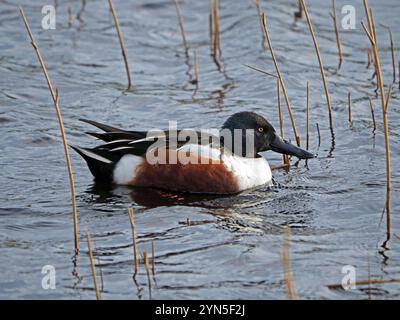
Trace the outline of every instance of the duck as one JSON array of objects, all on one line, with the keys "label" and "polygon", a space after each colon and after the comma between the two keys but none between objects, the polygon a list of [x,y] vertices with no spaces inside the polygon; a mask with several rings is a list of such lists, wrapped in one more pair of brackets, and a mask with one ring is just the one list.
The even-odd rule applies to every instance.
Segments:
[{"label": "duck", "polygon": [[278,153],[294,156],[300,159],[309,159],[314,158],[313,154],[290,143],[279,136],[273,126],[262,116],[254,112],[242,111],[233,114],[225,121],[220,129],[208,130],[199,130],[191,129],[177,130],[176,127],[168,130],[130,131],[114,127],[91,120],[85,119],[80,120],[103,131],[85,133],[104,142],[93,148],[87,148],[76,146],[69,146],[74,150],[84,159],[96,182],[108,183],[118,185],[153,188],[186,193],[215,194],[234,194],[249,189],[264,185],[272,186],[272,173],[268,162],[260,153],[271,150]]}]

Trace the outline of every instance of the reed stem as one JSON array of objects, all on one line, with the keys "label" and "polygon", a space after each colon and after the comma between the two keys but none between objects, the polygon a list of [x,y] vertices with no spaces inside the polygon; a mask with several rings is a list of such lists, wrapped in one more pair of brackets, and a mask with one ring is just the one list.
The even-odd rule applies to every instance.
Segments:
[{"label": "reed stem", "polygon": [[108,0],[110,9],[111,11],[114,22],[119,40],[122,54],[124,60],[128,81],[128,90],[132,88],[132,83],[131,72],[128,60],[126,49],[119,22],[112,0]]},{"label": "reed stem", "polygon": [[198,53],[196,49],[194,52],[194,81],[193,81],[196,86],[198,86],[199,80],[199,74],[198,57]]},{"label": "reed stem", "polygon": [[209,0],[209,11],[210,9],[209,16],[209,32],[210,44],[210,48],[211,54],[213,54],[214,36],[214,12],[213,8],[214,4],[213,5],[213,0]]},{"label": "reed stem", "polygon": [[311,82],[307,81],[307,86],[306,93],[307,91],[306,100],[306,150],[309,150],[309,112],[310,94],[310,83]]},{"label": "reed stem", "polygon": [[256,0],[255,3],[257,11],[258,17],[259,17],[259,21],[261,29],[262,37],[262,46],[263,50],[265,48],[264,46],[266,39],[263,31],[262,30],[262,11],[260,5],[259,0]]},{"label": "reed stem", "polygon": [[284,231],[284,241],[282,253],[282,260],[284,272],[284,276],[286,285],[287,295],[289,299],[294,300],[292,299],[297,299],[297,296],[295,291],[293,278],[291,270],[290,253],[290,234],[291,236],[290,227],[285,226]]},{"label": "reed stem", "polygon": [[376,129],[375,113],[374,111],[372,98],[370,97],[369,96],[369,100],[370,106],[371,114],[373,122],[373,131],[377,130]]},{"label": "reed stem", "polygon": [[76,16],[76,19],[82,23],[83,22],[82,17],[82,15],[84,11],[86,6],[86,1],[88,0],[81,0],[81,7]]},{"label": "reed stem", "polygon": [[219,6],[219,0],[215,0],[214,3],[214,44],[213,46],[214,52],[213,54],[215,59],[218,61],[220,53],[220,25]]},{"label": "reed stem", "polygon": [[155,250],[155,241],[156,240],[152,239],[152,273],[154,277],[155,273],[155,265],[156,261]]},{"label": "reed stem", "polygon": [[368,253],[368,300],[371,300],[372,299],[371,290],[371,273],[370,258]]},{"label": "reed stem", "polygon": [[300,0],[307,20],[310,32],[316,52],[319,65],[325,93],[328,108],[329,118],[329,122],[330,128],[332,131],[333,127],[332,110],[330,94],[329,93],[326,77],[322,60],[319,48],[316,39],[313,27],[307,8],[304,0]]},{"label": "reed stem", "polygon": [[318,123],[316,123],[317,132],[318,136],[318,148],[321,144],[321,137],[320,128]]},{"label": "reed stem", "polygon": [[377,77],[377,84],[379,88],[381,100],[383,121],[385,140],[386,166],[386,202],[385,206],[386,212],[386,234],[387,236],[384,245],[390,240],[391,234],[391,221],[390,217],[391,211],[391,175],[390,152],[389,132],[388,123],[387,111],[388,99],[385,100],[385,94],[383,81],[382,77],[376,32],[374,19],[371,8],[370,10],[367,0],[363,0],[366,15],[368,23],[369,36],[372,47],[374,57],[374,61],[375,69]]},{"label": "reed stem", "polygon": [[91,240],[90,234],[88,231],[86,235],[87,239],[87,244],[89,255],[91,267],[91,271],[94,285],[96,295],[96,299],[100,301],[101,297],[99,289],[97,283],[96,269],[95,267],[93,254]]},{"label": "reed stem", "polygon": [[352,122],[352,103],[351,92],[348,92],[348,120],[351,125]]},{"label": "reed stem", "polygon": [[391,51],[392,62],[393,76],[393,83],[396,83],[396,63],[395,52],[395,48],[394,44],[393,35],[390,27],[387,27],[388,29],[390,39]]},{"label": "reed stem", "polygon": [[387,113],[388,108],[390,100],[391,100],[392,92],[393,85],[390,85],[388,91],[385,104],[385,113]]},{"label": "reed stem", "polygon": [[68,28],[71,28],[72,24],[73,24],[73,20],[72,11],[71,1],[68,1],[67,11],[68,17]]},{"label": "reed stem", "polygon": [[252,66],[244,64],[246,65],[243,65],[249,68],[264,74],[275,78],[278,78],[278,76],[274,75],[276,74],[271,73],[259,68]]},{"label": "reed stem", "polygon": [[300,147],[300,137],[298,136],[295,122],[291,107],[289,100],[284,82],[279,69],[275,55],[273,49],[269,34],[266,21],[266,17],[264,12],[262,12],[262,27],[265,38],[267,41],[271,54],[272,59],[275,67],[276,72],[278,76],[285,100],[288,110],[292,126],[293,131],[297,145]]},{"label": "reed stem", "polygon": [[361,20],[361,24],[369,39],[372,44],[376,43],[375,42],[374,37],[373,39],[373,34],[372,36],[369,30],[368,32],[368,30],[365,26],[363,22]]},{"label": "reed stem", "polygon": [[343,59],[342,46],[339,35],[339,30],[337,21],[336,10],[336,1],[334,0],[332,0],[332,6],[333,14],[331,15],[333,20],[334,27],[336,40],[338,51],[339,62],[338,66],[338,70],[340,70],[342,63]]},{"label": "reed stem", "polygon": [[369,47],[367,50],[367,67],[366,67],[368,70],[371,64],[371,50]]},{"label": "reed stem", "polygon": [[54,89],[52,83],[48,74],[47,69],[39,48],[35,41],[27,19],[24,12],[22,7],[20,5],[19,9],[33,48],[34,48],[46,80],[53,102],[57,117],[61,135],[62,139],[69,179],[72,206],[73,214],[74,238],[74,245],[75,255],[77,255],[79,250],[78,245],[78,223],[76,203],[76,199],[73,173],[68,147],[67,138],[65,132],[64,125],[61,113],[59,106],[58,91]]},{"label": "reed stem", "polygon": [[301,19],[303,16],[303,10],[301,5],[300,0],[298,0],[298,11],[294,13],[295,17],[296,18]]},{"label": "reed stem", "polygon": [[[278,108],[279,116],[280,132],[280,136],[284,139],[283,118],[283,117],[281,105],[281,97],[280,90],[281,92],[280,86],[280,82],[278,77],[277,82],[277,92]],[[283,165],[290,165],[289,160],[287,155],[283,154]]]},{"label": "reed stem", "polygon": [[186,56],[188,56],[188,46],[186,38],[186,34],[184,28],[184,23],[183,18],[181,14],[178,2],[178,0],[174,0],[175,5],[177,14],[180,31],[182,38],[183,45],[185,52]]},{"label": "reed stem", "polygon": [[150,300],[151,298],[151,287],[152,289],[151,282],[149,266],[148,254],[147,250],[146,250],[143,255],[144,259],[144,262],[147,276],[149,291]]},{"label": "reed stem", "polygon": [[128,212],[130,221],[131,229],[133,244],[134,265],[134,277],[137,275],[138,271],[138,256],[137,251],[136,234],[134,216],[134,212],[132,207],[128,208]]}]

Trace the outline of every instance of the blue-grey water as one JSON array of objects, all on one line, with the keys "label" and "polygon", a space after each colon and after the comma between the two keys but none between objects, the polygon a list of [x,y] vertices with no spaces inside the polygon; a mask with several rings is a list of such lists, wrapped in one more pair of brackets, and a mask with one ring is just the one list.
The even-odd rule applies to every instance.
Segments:
[{"label": "blue-grey water", "polygon": [[[0,299],[95,299],[85,235],[88,230],[92,235],[97,273],[103,299],[149,299],[145,267],[141,263],[135,283],[132,279],[133,267],[132,239],[127,207],[134,207],[139,252],[151,251],[151,240],[155,240],[156,270],[151,292],[152,299],[226,299],[287,299],[281,256],[284,226],[291,226],[291,265],[295,289],[300,299],[396,299],[400,297],[400,284],[393,283],[358,286],[350,291],[329,289],[328,284],[340,284],[343,278],[342,267],[355,266],[356,280],[400,278],[400,218],[399,131],[400,127],[399,88],[395,84],[388,112],[392,167],[392,238],[386,250],[381,248],[385,235],[385,219],[380,223],[385,201],[385,152],[380,100],[374,93],[373,67],[367,68],[368,39],[359,22],[365,19],[362,1],[337,1],[337,12],[340,23],[342,5],[354,4],[356,17],[355,29],[340,29],[344,60],[341,70],[337,72],[338,57],[329,1],[307,1],[325,67],[332,98],[335,140],[332,144],[325,98],[316,56],[305,18],[294,21],[298,1],[259,1],[266,16],[275,53],[286,85],[303,147],[306,133],[306,80],[311,84],[310,149],[318,158],[291,167],[290,171],[274,170],[275,188],[260,187],[234,196],[214,198],[121,187],[110,189],[95,185],[84,161],[76,153],[71,153],[77,196],[80,254],[74,259],[73,228],[68,179],[56,115],[46,83],[18,11],[17,3],[22,3],[47,65],[52,82],[59,92],[59,101],[69,143],[94,147],[95,141],[83,133],[93,128],[77,119],[88,118],[129,129],[166,128],[169,120],[176,120],[180,127],[219,127],[230,114],[245,110],[262,113],[275,127],[279,126],[275,79],[246,68],[244,64],[253,65],[274,73],[274,67],[268,50],[263,49],[257,10],[253,1],[220,1],[222,62],[223,72],[219,71],[210,54],[208,21],[209,1],[180,1],[189,50],[189,61],[185,57],[174,4],[171,0],[114,1],[125,40],[134,83],[134,89],[126,92],[127,79],[116,33],[106,0],[70,1],[72,21],[68,22],[68,1],[21,1],[1,0],[0,8]],[[385,89],[393,80],[389,35],[383,24],[391,27],[396,47],[400,44],[399,16],[400,4],[397,0],[371,1],[376,21]],[[42,30],[42,5],[56,4],[56,30]],[[42,288],[42,268],[46,265],[55,266],[56,289]],[[192,83],[194,50],[199,51],[199,90]],[[285,136],[294,139],[286,108],[283,102]],[[353,123],[348,123],[347,94],[350,90],[353,98]],[[373,98],[378,129],[373,130],[368,96]],[[268,152],[264,154],[273,166],[282,163],[281,155]],[[321,129],[321,143],[318,147],[317,122]]]}]

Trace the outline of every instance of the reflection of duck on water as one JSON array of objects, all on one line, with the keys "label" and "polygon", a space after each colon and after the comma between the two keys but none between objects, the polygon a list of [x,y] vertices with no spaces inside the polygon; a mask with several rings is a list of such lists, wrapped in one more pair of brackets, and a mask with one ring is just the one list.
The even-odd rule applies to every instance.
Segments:
[{"label": "reflection of duck on water", "polygon": [[[193,207],[190,211],[179,212],[176,217],[176,223],[183,224],[197,225],[208,223],[215,223],[224,229],[228,229],[233,232],[280,234],[282,226],[289,224],[304,232],[312,225],[313,215],[311,209],[304,209],[304,189],[280,188],[261,187],[243,192],[238,195],[215,195],[180,193],[172,192],[151,188],[134,187],[95,183],[86,192],[90,197],[87,202],[105,204],[109,209],[109,205],[131,204],[143,213],[150,209],[159,208],[160,214],[164,210],[169,211],[169,207]],[[281,203],[291,203],[283,208]],[[210,216],[198,215],[199,213]]]},{"label": "reflection of duck on water", "polygon": [[[226,208],[228,202],[229,195],[194,194],[171,192],[159,189],[125,186],[119,186],[101,183],[94,183],[87,191],[88,194],[94,195],[96,199],[95,201],[101,203],[108,203],[120,199],[124,202],[132,202],[140,206],[147,208],[153,208],[165,206],[175,206],[179,205],[184,206],[196,206],[214,208],[222,207]],[[214,200],[226,198],[228,200],[219,206],[216,204],[212,204]]]}]

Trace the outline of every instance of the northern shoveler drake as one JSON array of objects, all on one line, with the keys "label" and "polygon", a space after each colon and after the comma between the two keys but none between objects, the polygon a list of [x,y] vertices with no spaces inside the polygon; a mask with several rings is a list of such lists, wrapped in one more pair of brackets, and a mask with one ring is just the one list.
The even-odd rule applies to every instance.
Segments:
[{"label": "northern shoveler drake", "polygon": [[93,148],[70,146],[85,159],[91,172],[97,181],[107,182],[122,185],[157,188],[181,192],[198,193],[225,194],[237,193],[243,190],[266,184],[272,185],[272,174],[267,160],[258,153],[269,150],[298,157],[300,159],[307,159],[315,157],[311,153],[293,145],[279,137],[272,125],[264,117],[252,112],[240,112],[230,116],[220,129],[212,133],[204,131],[189,130],[163,131],[127,131],[99,123],[91,120],[80,119],[85,122],[95,126],[105,132],[100,133],[86,132],[90,135],[100,139],[106,143]]}]

